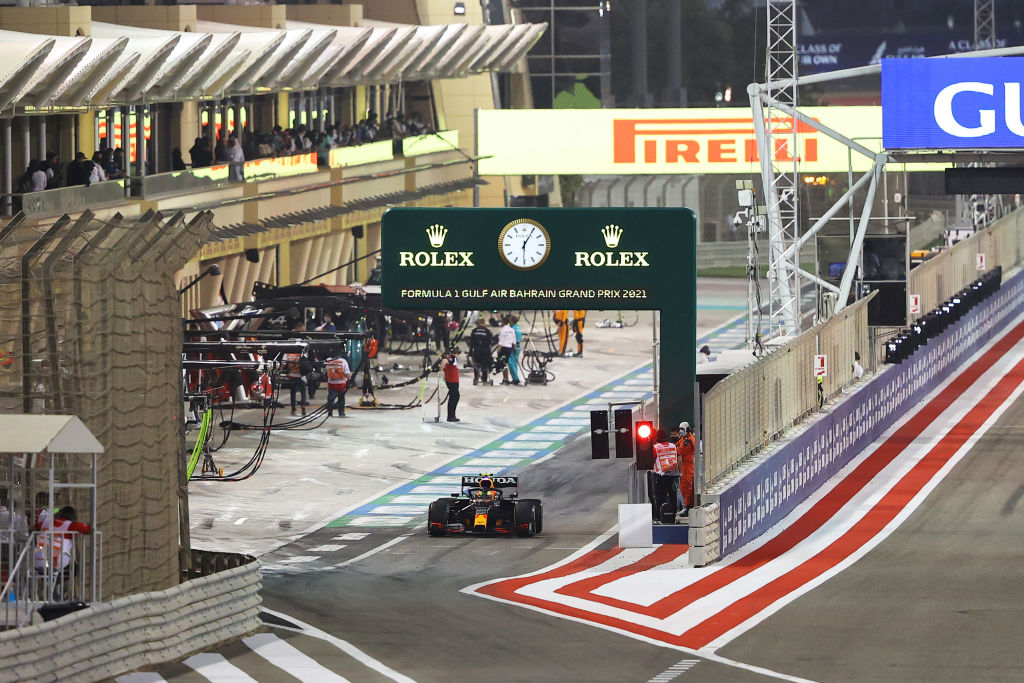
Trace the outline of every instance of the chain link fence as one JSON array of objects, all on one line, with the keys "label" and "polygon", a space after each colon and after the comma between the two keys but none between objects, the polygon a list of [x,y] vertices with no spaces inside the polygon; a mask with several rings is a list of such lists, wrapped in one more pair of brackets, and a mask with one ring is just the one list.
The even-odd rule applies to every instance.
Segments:
[{"label": "chain link fence", "polygon": [[[104,533],[103,594],[106,599],[176,586],[182,569],[188,566],[187,511],[183,470],[184,447],[181,426],[181,339],[180,306],[172,275],[198,250],[213,229],[211,212],[198,212],[189,221],[181,211],[170,216],[151,211],[131,220],[118,215],[100,220],[88,211],[76,218],[65,215],[50,224],[33,224],[19,215],[0,228],[0,413],[76,414],[107,449],[99,463],[97,520],[87,520]],[[76,503],[71,497],[51,502],[57,506]],[[24,509],[30,509],[35,501],[23,500]]]},{"label": "chain link fence", "polygon": [[710,487],[781,435],[786,430],[818,408],[818,396],[813,362],[815,354],[825,354],[828,361],[828,372],[821,385],[825,399],[838,393],[854,381],[854,351],[868,357],[870,345],[867,321],[867,306],[874,292],[753,363],[717,383],[706,395],[704,406],[705,436],[705,484]]},{"label": "chain link fence", "polygon": [[[908,293],[921,295],[921,312],[930,311],[940,305],[965,286],[996,266],[1002,266],[1004,273],[1021,262],[1024,245],[1024,211],[1017,210],[998,220],[988,228],[978,232],[911,270],[908,275]],[[979,255],[984,255],[983,268],[979,270]]]}]

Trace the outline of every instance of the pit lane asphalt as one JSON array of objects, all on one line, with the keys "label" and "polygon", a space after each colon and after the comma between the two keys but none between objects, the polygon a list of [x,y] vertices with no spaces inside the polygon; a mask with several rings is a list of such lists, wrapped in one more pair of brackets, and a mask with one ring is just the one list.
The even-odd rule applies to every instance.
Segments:
[{"label": "pit lane asphalt", "polygon": [[1018,398],[901,526],[863,558],[718,651],[720,655],[792,675],[823,681],[1024,681],[1024,650],[1021,646],[1021,624],[1024,617],[1024,571],[1021,564],[1021,540],[1024,536],[1024,398]]},{"label": "pit lane asphalt", "polygon": [[[372,556],[340,568],[305,569],[295,574],[269,574],[264,577],[264,605],[279,612],[300,615],[305,622],[341,637],[392,668],[420,682],[454,680],[481,669],[494,680],[547,682],[648,681],[684,659],[701,660],[676,680],[726,681],[771,680],[764,676],[584,624],[460,593],[461,589],[481,581],[535,571],[560,560],[609,529],[616,522],[617,504],[626,500],[626,460],[591,461],[587,439],[579,437],[553,458],[521,471],[521,495],[544,500],[544,532],[532,538],[504,537],[428,537],[424,524],[409,537]],[[322,529],[300,540],[301,548],[285,546],[269,556],[293,554],[337,535],[338,529]],[[389,533],[395,539],[409,530],[374,530],[378,547]],[[331,662],[331,668],[346,676],[345,662]],[[350,664],[354,677],[359,665]]]}]

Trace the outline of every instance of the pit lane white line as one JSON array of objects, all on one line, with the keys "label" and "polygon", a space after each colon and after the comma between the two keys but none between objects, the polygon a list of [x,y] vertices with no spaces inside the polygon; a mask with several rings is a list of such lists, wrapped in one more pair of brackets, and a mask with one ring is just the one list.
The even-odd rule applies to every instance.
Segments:
[{"label": "pit lane white line", "polygon": [[[368,668],[398,683],[416,683],[413,679],[391,668],[347,642],[289,615],[261,607],[262,611],[295,624],[300,628],[295,629],[280,625],[270,625],[274,628],[291,631],[318,638],[332,644]],[[395,540],[404,540],[405,536]]]},{"label": "pit lane white line", "polygon": [[411,537],[412,533],[399,536],[388,541],[362,554],[350,559],[337,564],[333,565],[334,568],[339,568],[359,562],[392,546]]},{"label": "pit lane white line", "polygon": [[243,638],[242,642],[258,655],[270,663],[302,681],[310,683],[349,683],[347,679],[326,668],[315,660],[288,643],[269,633],[262,633],[249,637]]}]

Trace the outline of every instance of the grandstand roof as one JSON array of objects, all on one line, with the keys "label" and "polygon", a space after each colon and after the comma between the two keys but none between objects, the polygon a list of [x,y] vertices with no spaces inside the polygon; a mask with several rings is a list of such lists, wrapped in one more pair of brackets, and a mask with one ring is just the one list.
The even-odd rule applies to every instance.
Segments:
[{"label": "grandstand roof", "polygon": [[200,20],[194,33],[141,28],[93,21],[90,37],[49,36],[0,30],[0,97],[0,111],[22,107],[78,106],[101,107],[239,95],[280,90],[305,90],[325,86],[389,83],[434,78],[457,78],[476,73],[511,70],[546,30],[546,24],[509,24],[485,26],[461,24],[420,26],[366,20],[359,28],[288,21],[284,29],[266,29]]}]

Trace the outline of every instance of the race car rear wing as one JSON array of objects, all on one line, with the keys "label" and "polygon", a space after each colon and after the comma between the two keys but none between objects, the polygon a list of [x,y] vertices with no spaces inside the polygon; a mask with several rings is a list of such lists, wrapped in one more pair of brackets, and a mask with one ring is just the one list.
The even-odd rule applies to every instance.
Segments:
[{"label": "race car rear wing", "polygon": [[471,475],[469,476],[462,476],[462,489],[479,487],[481,479],[490,479],[493,483],[495,488],[514,488],[518,489],[519,484],[517,476],[499,476],[477,475]]}]

